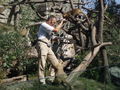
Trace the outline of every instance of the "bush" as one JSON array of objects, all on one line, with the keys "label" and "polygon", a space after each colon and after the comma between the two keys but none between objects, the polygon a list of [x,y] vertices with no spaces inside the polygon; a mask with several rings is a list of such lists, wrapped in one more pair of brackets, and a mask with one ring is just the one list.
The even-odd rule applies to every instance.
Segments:
[{"label": "bush", "polygon": [[26,50],[25,43],[26,41],[24,37],[23,39],[23,37],[19,35],[19,33],[11,31],[12,32],[5,32],[1,34],[0,35],[0,56],[2,59],[2,67],[6,69],[11,68],[15,66],[18,61],[20,65],[22,61],[26,59],[26,57],[25,53],[27,49]]}]

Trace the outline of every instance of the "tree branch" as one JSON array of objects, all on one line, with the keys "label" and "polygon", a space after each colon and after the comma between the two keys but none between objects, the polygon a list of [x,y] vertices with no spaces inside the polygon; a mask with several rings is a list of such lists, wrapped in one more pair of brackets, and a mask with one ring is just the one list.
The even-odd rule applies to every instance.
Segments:
[{"label": "tree branch", "polygon": [[101,47],[113,44],[110,42],[106,42],[104,43],[103,43],[96,47],[88,53],[86,57],[84,59],[79,66],[74,69],[67,78],[66,80],[68,83],[72,83],[73,79],[74,81],[75,79],[76,78],[84,72],[88,66],[92,61],[95,57],[99,51]]}]

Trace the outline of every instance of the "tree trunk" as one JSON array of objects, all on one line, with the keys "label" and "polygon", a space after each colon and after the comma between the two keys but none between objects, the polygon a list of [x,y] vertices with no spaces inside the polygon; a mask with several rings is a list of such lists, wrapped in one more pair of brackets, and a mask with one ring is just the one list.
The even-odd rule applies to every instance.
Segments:
[{"label": "tree trunk", "polygon": [[[99,0],[100,9],[100,13],[99,16],[100,14],[99,19],[99,27],[98,28],[99,32],[98,30],[99,34],[99,42],[101,42],[102,44],[103,40],[103,31],[104,17],[104,10],[105,12],[104,7],[104,0]],[[101,54],[103,58],[102,61],[103,59],[104,66],[109,66],[108,62],[107,53],[105,47],[103,48],[101,48],[100,52],[101,50]],[[104,82],[105,80],[108,84],[109,80],[108,78],[109,74],[108,71],[108,67],[105,67],[104,72],[104,76],[103,74],[104,78]]]},{"label": "tree trunk", "polygon": [[101,51],[102,52],[103,60],[103,65],[106,66],[108,66],[104,68],[104,82],[106,83],[110,83],[111,81],[111,79],[109,71],[109,66],[107,54],[105,47],[103,47]]}]

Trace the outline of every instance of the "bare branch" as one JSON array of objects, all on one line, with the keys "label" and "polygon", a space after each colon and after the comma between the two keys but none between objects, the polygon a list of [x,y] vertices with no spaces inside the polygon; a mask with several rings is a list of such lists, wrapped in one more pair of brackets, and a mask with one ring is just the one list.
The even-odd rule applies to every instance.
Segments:
[{"label": "bare branch", "polygon": [[21,75],[23,76],[19,76],[7,79],[4,79],[0,82],[3,83],[14,82],[18,81],[16,82],[25,81],[27,80],[27,76],[25,75]]},{"label": "bare branch", "polygon": [[93,46],[97,45],[96,36],[96,27],[95,26],[91,26],[91,39]]},{"label": "bare branch", "polygon": [[74,9],[73,1],[71,0],[69,0],[72,10]]},{"label": "bare branch", "polygon": [[99,51],[101,47],[108,45],[109,45],[113,44],[110,42],[107,42],[103,43],[96,47],[91,51],[90,51],[81,63],[81,64],[72,71],[66,80],[67,82],[72,83],[73,79],[75,79],[76,78],[84,72],[88,66],[92,61],[95,57]]}]

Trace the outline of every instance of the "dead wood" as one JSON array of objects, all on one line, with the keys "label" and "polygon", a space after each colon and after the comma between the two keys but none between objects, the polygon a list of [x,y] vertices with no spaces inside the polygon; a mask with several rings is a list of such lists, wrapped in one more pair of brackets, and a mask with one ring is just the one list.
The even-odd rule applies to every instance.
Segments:
[{"label": "dead wood", "polygon": [[95,26],[91,26],[91,39],[93,46],[97,45],[96,36],[96,27]]},{"label": "dead wood", "polygon": [[95,57],[99,51],[101,47],[108,45],[111,45],[113,43],[109,42],[105,42],[107,43],[103,43],[96,47],[88,53],[84,59],[79,66],[74,69],[67,78],[66,81],[70,83],[74,80],[76,79],[74,78],[76,78],[83,73],[92,61]]},{"label": "dead wood", "polygon": [[26,75],[21,75],[23,76],[12,77],[14,78],[5,79],[1,80],[0,84],[1,83],[8,83],[15,82],[26,81],[27,79]]}]

